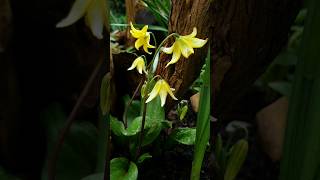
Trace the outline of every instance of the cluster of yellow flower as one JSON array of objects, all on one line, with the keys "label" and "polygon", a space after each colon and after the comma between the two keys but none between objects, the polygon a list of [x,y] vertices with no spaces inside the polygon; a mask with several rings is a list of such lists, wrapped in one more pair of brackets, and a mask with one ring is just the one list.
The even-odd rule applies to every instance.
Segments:
[{"label": "cluster of yellow flower", "polygon": [[[169,54],[173,54],[171,61],[165,66],[167,67],[172,64],[176,63],[180,58],[182,54],[186,59],[194,52],[193,48],[200,48],[204,46],[208,40],[208,39],[203,40],[195,37],[197,33],[197,29],[193,27],[193,31],[191,34],[183,36],[177,35],[175,37],[175,41],[171,47],[159,47],[164,53]],[[138,51],[141,46],[146,53],[151,54],[148,50],[148,48],[154,48],[156,47],[150,44],[150,32],[148,32],[148,25],[146,25],[140,30],[135,28],[131,22],[130,24],[131,28],[130,32],[133,37],[137,39],[135,42],[135,47]],[[165,80],[161,79],[156,82],[156,83],[151,92],[148,94],[149,96],[145,103],[152,101],[159,94],[161,101],[161,106],[164,106],[166,99],[168,93],[174,100],[177,100],[172,91],[174,91]],[[138,56],[133,62],[131,66],[128,70],[133,70],[135,67],[140,74],[144,73],[147,74],[145,59],[141,56]]]}]

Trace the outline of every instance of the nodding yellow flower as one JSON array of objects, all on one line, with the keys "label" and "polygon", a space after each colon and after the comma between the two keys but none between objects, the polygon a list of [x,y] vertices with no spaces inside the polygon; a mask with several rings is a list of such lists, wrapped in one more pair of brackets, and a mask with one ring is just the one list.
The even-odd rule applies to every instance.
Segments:
[{"label": "nodding yellow flower", "polygon": [[145,63],[144,59],[140,56],[134,60],[131,66],[131,67],[128,68],[128,70],[133,70],[135,67],[139,73],[142,74],[142,71],[146,73],[144,74],[147,74],[146,69]]},{"label": "nodding yellow flower", "polygon": [[149,95],[148,100],[147,98],[146,103],[147,103],[151,101],[158,95],[160,96],[161,102],[161,106],[163,107],[165,103],[167,95],[168,93],[174,100],[178,100],[174,95],[172,91],[174,91],[174,89],[169,87],[169,84],[164,80],[162,79],[157,81],[150,94]]},{"label": "nodding yellow flower", "polygon": [[56,27],[61,28],[61,27],[65,27],[71,25],[77,21],[84,16],[86,25],[90,28],[93,35],[99,39],[103,38],[102,32],[103,34],[103,28],[104,26],[108,27],[107,20],[107,5],[105,0],[75,0],[75,1],[68,15],[57,24]]},{"label": "nodding yellow flower", "polygon": [[162,51],[167,54],[173,54],[172,57],[172,58],[168,64],[167,63],[166,67],[177,62],[180,59],[181,55],[181,54],[186,58],[188,58],[191,54],[195,53],[194,52],[193,48],[200,48],[204,46],[207,43],[208,39],[202,40],[204,39],[195,38],[195,37],[197,33],[197,29],[195,28],[193,28],[193,32],[191,34],[183,36],[176,37],[175,41],[171,47],[162,48]]},{"label": "nodding yellow flower", "polygon": [[143,46],[144,51],[150,54],[152,53],[148,51],[148,48],[155,48],[155,46],[151,45],[150,44],[150,32],[147,32],[148,28],[148,25],[145,25],[141,30],[135,29],[132,23],[133,22],[130,22],[131,28],[130,32],[133,37],[137,39],[135,42],[135,47],[138,51],[140,47]]}]

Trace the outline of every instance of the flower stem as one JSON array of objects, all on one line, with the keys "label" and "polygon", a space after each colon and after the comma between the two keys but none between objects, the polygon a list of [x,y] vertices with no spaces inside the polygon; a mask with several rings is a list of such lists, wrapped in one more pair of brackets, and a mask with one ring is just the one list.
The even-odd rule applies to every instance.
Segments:
[{"label": "flower stem", "polygon": [[139,84],[135,90],[135,91],[132,96],[130,100],[127,104],[123,115],[124,125],[126,129],[127,127],[127,113],[129,108],[133,101],[135,96],[136,96],[139,91],[139,90],[143,83],[145,79],[145,78],[146,77],[142,78]]},{"label": "flower stem", "polygon": [[[147,103],[145,103],[147,98],[147,97],[146,93],[143,98],[143,109],[142,122],[140,134],[138,141],[138,148],[136,152],[136,158],[135,158],[136,160],[139,156],[141,151],[143,138],[144,134],[144,129],[146,117],[147,105]],[[146,87],[146,91],[148,88],[148,84],[150,83],[147,83]]]},{"label": "flower stem", "polygon": [[180,36],[176,33],[171,33],[173,34],[168,35],[159,45],[155,52],[155,55],[154,55],[152,60],[149,65],[148,67],[148,69],[150,65],[150,68],[154,68],[152,69],[150,69],[153,74],[156,71],[158,63],[158,59],[155,63],[155,60],[157,56],[161,49],[161,48],[167,40],[173,36]]}]

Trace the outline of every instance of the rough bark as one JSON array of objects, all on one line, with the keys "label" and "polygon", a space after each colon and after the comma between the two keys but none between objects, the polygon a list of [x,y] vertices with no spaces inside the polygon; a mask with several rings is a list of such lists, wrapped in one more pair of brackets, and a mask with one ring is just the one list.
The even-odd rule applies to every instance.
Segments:
[{"label": "rough bark", "polygon": [[231,111],[237,104],[246,91],[265,70],[286,43],[290,26],[291,26],[299,9],[300,0],[242,0],[238,1],[228,0],[214,0],[214,9],[211,18],[214,28],[212,32],[213,39],[211,43],[213,58],[213,70],[212,81],[213,87],[212,97],[214,97],[214,111],[217,116],[221,118],[227,118]]},{"label": "rough bark", "polygon": [[[213,86],[211,96],[214,100],[212,112],[220,118],[225,118],[237,104],[242,96],[253,83],[265,70],[286,43],[290,26],[295,18],[300,6],[300,0],[242,0],[238,1],[228,0],[216,0],[212,1],[202,0],[186,1],[172,0],[172,8],[169,26],[169,32],[177,32],[180,34],[189,34],[194,26],[198,28],[198,37],[203,38],[208,37],[211,45],[212,69],[211,82]],[[176,64],[167,68],[163,68],[172,56],[161,54],[161,61],[157,72],[169,81],[170,85],[176,89],[176,93],[179,97],[183,96],[189,87],[198,76],[208,49],[204,47],[195,51],[195,54],[186,59],[182,59]],[[169,101],[169,107],[172,107],[172,101]]]},{"label": "rough bark", "polygon": [[[170,19],[169,24],[169,33],[176,32],[182,35],[191,34],[193,27],[196,27],[198,32],[197,37],[203,39],[207,38],[211,39],[211,35],[212,23],[210,15],[213,8],[211,7],[212,3],[209,2],[211,1],[205,0],[183,1],[179,0],[172,0],[172,7]],[[171,86],[176,89],[175,93],[179,98],[187,91],[190,86],[196,79],[198,77],[205,60],[207,49],[207,45],[199,49],[195,49],[195,53],[186,59],[181,56],[181,59],[175,64],[165,68],[166,64],[170,61],[171,55],[169,56],[162,53],[160,57],[161,60],[158,67],[157,72],[159,74],[168,81]],[[170,99],[168,103],[169,108],[172,107],[173,103]],[[171,46],[172,42],[168,42],[165,46]]]}]

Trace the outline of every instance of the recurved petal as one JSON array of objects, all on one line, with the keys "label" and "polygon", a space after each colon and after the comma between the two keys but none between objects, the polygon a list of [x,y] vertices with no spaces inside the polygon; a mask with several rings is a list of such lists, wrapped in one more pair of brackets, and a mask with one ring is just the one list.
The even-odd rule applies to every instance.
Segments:
[{"label": "recurved petal", "polygon": [[98,38],[98,39],[102,39],[103,37],[102,32],[103,34],[103,28],[104,22],[106,19],[106,13],[105,15],[106,9],[106,5],[104,1],[105,0],[94,0],[94,2],[90,4],[90,5],[88,9],[86,17],[88,25],[90,28],[94,36]]},{"label": "recurved petal", "polygon": [[161,48],[162,51],[167,54],[172,54],[173,52],[174,47],[175,43],[170,47],[165,47]]},{"label": "recurved petal", "polygon": [[167,68],[170,64],[174,64],[175,63],[180,59],[181,55],[181,51],[179,45],[180,44],[176,44],[173,49],[173,53],[172,58],[168,64],[166,66]]},{"label": "recurved petal", "polygon": [[197,31],[196,27],[194,27],[192,33],[188,35],[182,36],[183,37],[189,38],[193,38],[197,35]]},{"label": "recurved petal", "polygon": [[200,48],[202,47],[207,43],[208,39],[202,40],[204,39],[194,38],[189,38],[191,39],[187,39],[188,43],[194,48]]},{"label": "recurved petal", "polygon": [[90,4],[93,0],[76,0],[72,6],[70,11],[68,15],[58,23],[57,23],[56,27],[59,28],[68,26],[74,23],[82,17],[86,12]]},{"label": "recurved petal", "polygon": [[174,95],[172,91],[172,89],[175,90],[172,88],[169,87],[167,90],[167,91],[172,98],[172,99],[177,100],[178,100]]}]

